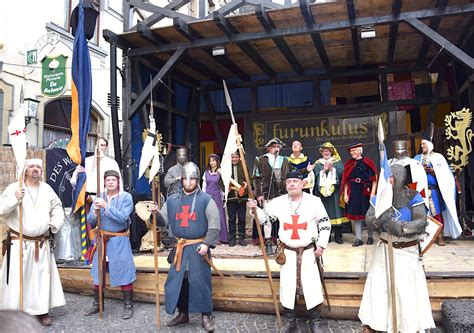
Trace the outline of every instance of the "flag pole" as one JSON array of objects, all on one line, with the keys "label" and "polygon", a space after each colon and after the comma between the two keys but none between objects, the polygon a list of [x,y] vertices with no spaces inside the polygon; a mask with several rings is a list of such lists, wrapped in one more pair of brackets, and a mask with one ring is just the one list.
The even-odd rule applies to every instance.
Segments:
[{"label": "flag pole", "polygon": [[[270,287],[278,325],[281,329],[282,323],[280,313],[279,305],[276,298],[276,294],[274,289],[272,277],[268,261],[268,258],[264,247],[264,243],[256,208],[252,208],[254,220],[258,234],[260,246],[263,256],[265,264],[268,280]],[[226,84],[225,80],[223,80],[224,92],[225,92],[226,102],[230,112],[232,122],[235,126],[236,143],[237,145],[243,168],[245,178],[248,185],[250,187],[250,179],[245,158],[245,153],[242,146],[241,139],[233,113],[232,106],[232,102]],[[248,189],[248,195],[250,200],[254,200],[255,198],[250,188]]]},{"label": "flag pole", "polygon": [[[156,221],[156,211],[154,211],[152,215],[152,220],[154,251],[154,260],[155,282],[155,291],[156,313],[156,320],[157,330],[160,331],[160,306],[159,283],[158,255],[158,244],[160,237],[160,233],[157,228]],[[161,204],[160,195],[160,183],[159,176],[153,178],[152,185],[152,201],[157,204],[159,210],[161,209],[160,204]],[[158,202],[156,196],[156,195],[158,192]]]},{"label": "flag pole", "polygon": [[[394,265],[393,242],[392,236],[388,231],[387,234],[388,256],[389,275],[388,280],[390,288],[391,311],[392,321],[392,332],[397,333],[398,331],[397,315],[396,302],[396,287],[394,273],[395,268]],[[384,133],[381,118],[379,118],[379,125],[378,135],[379,145],[380,159],[385,158],[386,154],[384,151],[385,147],[383,143],[384,141]]]},{"label": "flag pole", "polygon": [[[20,282],[19,286],[20,302],[20,311],[23,311],[24,307],[23,302],[23,204],[22,206],[23,199],[20,203],[19,208],[19,276]],[[21,191],[23,188],[23,178],[24,170],[22,170],[22,171],[19,178],[19,185]]]},{"label": "flag pole", "polygon": [[[97,227],[96,240],[98,248],[98,263],[99,285],[99,319],[103,319],[103,288],[104,282],[103,263],[104,251],[101,232],[101,221],[100,208],[96,210],[97,222]],[[96,196],[100,197],[100,161],[100,148],[98,143],[96,149]],[[99,143],[101,138],[99,133],[97,140]]]}]

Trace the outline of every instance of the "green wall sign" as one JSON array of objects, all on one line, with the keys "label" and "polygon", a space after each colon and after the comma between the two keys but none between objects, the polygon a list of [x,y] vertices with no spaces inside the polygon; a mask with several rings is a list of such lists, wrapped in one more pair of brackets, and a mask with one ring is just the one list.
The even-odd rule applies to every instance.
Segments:
[{"label": "green wall sign", "polygon": [[67,84],[66,77],[66,68],[67,56],[61,55],[54,57],[45,57],[42,61],[41,89],[41,93],[45,96],[50,97],[55,97],[59,96],[64,93]]}]

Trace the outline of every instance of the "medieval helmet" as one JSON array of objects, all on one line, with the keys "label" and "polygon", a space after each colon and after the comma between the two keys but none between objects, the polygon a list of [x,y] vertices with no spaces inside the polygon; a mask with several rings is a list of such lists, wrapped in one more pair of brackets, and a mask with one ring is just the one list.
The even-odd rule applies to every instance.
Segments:
[{"label": "medieval helmet", "polygon": [[179,147],[181,148],[176,149],[176,159],[177,163],[185,165],[184,164],[188,161],[187,156],[187,149],[183,147]]},{"label": "medieval helmet", "polygon": [[193,178],[198,179],[200,178],[200,171],[196,164],[192,162],[188,162],[183,165],[181,178],[184,179],[189,179]]},{"label": "medieval helmet", "polygon": [[395,158],[400,159],[401,159],[407,156],[407,141],[405,140],[397,140],[393,142],[394,156]]}]

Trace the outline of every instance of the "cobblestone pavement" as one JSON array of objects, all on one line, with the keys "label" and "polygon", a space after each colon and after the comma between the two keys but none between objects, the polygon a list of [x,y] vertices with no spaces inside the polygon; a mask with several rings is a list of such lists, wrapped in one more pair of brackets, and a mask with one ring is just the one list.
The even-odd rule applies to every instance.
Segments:
[{"label": "cobblestone pavement", "polygon": [[[146,303],[135,303],[134,310],[134,317],[129,320],[121,320],[122,306],[121,300],[106,299],[105,304],[104,318],[99,320],[98,315],[86,317],[81,313],[92,304],[92,297],[88,296],[66,293],[67,306],[54,309],[50,313],[53,318],[53,325],[47,328],[44,332],[146,332],[156,332],[155,309],[154,304]],[[275,316],[268,315],[214,311],[216,322],[216,332],[227,332],[238,333],[242,332],[257,333],[278,332]],[[161,332],[204,332],[201,326],[201,314],[192,314],[190,323],[176,328],[169,328],[164,324],[172,317],[165,313],[164,307],[161,305]],[[326,320],[321,323],[323,332],[338,332],[343,333],[360,331],[360,323],[356,321],[337,320]],[[299,332],[310,332],[305,319],[298,319]]]},{"label": "cobblestone pavement", "polygon": [[[46,328],[44,332],[115,332],[156,332],[155,309],[154,303],[135,303],[133,319],[127,320],[121,319],[123,305],[122,300],[106,299],[105,304],[104,318],[100,321],[97,315],[88,317],[82,316],[83,310],[92,305],[92,297],[88,296],[66,293],[67,306],[54,309],[50,313],[53,318],[53,325]],[[243,332],[256,333],[263,333],[278,332],[275,316],[269,315],[214,311],[216,322],[216,332],[226,332],[239,333]],[[166,314],[163,306],[161,306],[161,332],[204,332],[201,326],[201,314],[192,314],[190,323],[176,328],[168,328],[165,323],[173,317]],[[322,332],[344,333],[361,331],[361,325],[359,321],[339,320],[322,320],[320,326]],[[306,319],[298,319],[298,332],[310,332]],[[443,333],[442,329],[431,330],[431,333]]]}]

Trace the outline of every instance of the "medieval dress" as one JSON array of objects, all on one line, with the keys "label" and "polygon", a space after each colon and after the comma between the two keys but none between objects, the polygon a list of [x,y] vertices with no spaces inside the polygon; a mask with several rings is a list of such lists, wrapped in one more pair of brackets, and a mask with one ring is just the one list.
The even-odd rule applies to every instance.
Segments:
[{"label": "medieval dress", "polygon": [[[393,247],[394,259],[394,273],[396,289],[396,303],[398,331],[408,333],[422,331],[431,328],[435,328],[424,270],[418,252],[418,245],[398,249]],[[392,322],[390,292],[388,285],[388,245],[380,241],[375,248],[365,285],[364,291],[358,315],[362,323],[377,331],[392,331]],[[420,194],[416,194],[405,207],[399,210],[400,214],[399,221],[412,221],[411,208],[425,203]],[[401,237],[394,237],[392,242],[408,242],[414,240]],[[381,239],[387,239],[386,233],[381,233]],[[372,200],[374,206],[375,202],[375,196]]]},{"label": "medieval dress", "polygon": [[[104,236],[107,241],[105,244],[105,253],[108,264],[108,269],[110,280],[110,285],[113,287],[127,285],[136,281],[136,270],[133,258],[130,242],[128,236]],[[109,203],[106,193],[101,193],[101,197],[108,203],[107,207],[100,210],[101,218],[101,229],[105,231],[120,233],[127,232],[130,224],[129,217],[133,210],[133,203],[132,196],[126,192],[120,192],[118,196],[112,197]],[[98,251],[96,250],[94,254],[91,272],[95,285],[99,285],[98,262]],[[91,209],[87,217],[93,228],[97,222],[95,214],[95,210]]]},{"label": "medieval dress", "polygon": [[203,186],[202,190],[210,195],[211,195],[217,206],[219,211],[220,223],[220,231],[218,240],[222,243],[228,243],[227,230],[227,223],[224,208],[223,193],[222,195],[223,186],[222,179],[220,173],[212,173],[208,170],[206,170],[202,178],[203,180]]},{"label": "medieval dress", "polygon": [[429,215],[434,217],[438,215],[442,215],[442,219],[440,222],[444,224],[443,231],[444,236],[450,237],[454,239],[458,238],[462,231],[458,219],[456,207],[456,192],[454,176],[446,160],[443,155],[432,151],[428,156],[422,154],[416,155],[414,159],[420,162],[425,166],[433,168],[434,174],[427,173],[428,185]]},{"label": "medieval dress", "polygon": [[370,205],[369,201],[371,190],[372,181],[376,180],[377,170],[372,160],[367,157],[356,160],[351,158],[345,163],[344,168],[341,185],[341,197],[344,192],[344,186],[348,184],[348,194],[349,200],[346,206],[346,216],[349,220],[356,221],[365,220],[365,215]]},{"label": "medieval dress", "polygon": [[[189,196],[181,192],[169,197],[160,213],[170,225],[174,235],[179,239],[197,239],[204,238],[203,242],[193,243],[183,248],[179,271],[175,265],[170,266],[165,286],[165,305],[167,314],[173,314],[177,307],[183,281],[186,276],[189,282],[189,289],[188,312],[213,312],[211,276],[210,266],[197,251],[200,244],[204,243],[210,247],[215,247],[220,225],[219,216],[216,204],[210,195],[198,189]],[[211,256],[209,251],[207,255]]]},{"label": "medieval dress", "polygon": [[[55,260],[54,253],[50,250],[49,237],[42,243],[23,239],[23,277],[23,303],[24,311],[31,315],[39,315],[48,313],[49,309],[64,305],[65,300]],[[55,192],[48,184],[40,182],[37,194],[27,192],[22,201],[23,213],[23,235],[31,237],[37,237],[47,234],[50,228],[52,233],[57,233],[64,222],[64,214],[61,202]],[[17,310],[20,308],[19,291],[19,239],[11,240],[9,276],[7,285],[7,259],[3,260],[0,293],[0,310],[13,309]],[[7,187],[0,197],[0,216],[5,218],[6,225],[17,233],[19,229],[19,202],[16,198],[15,193],[20,185],[16,182]]]},{"label": "medieval dress", "polygon": [[[331,225],[324,206],[319,198],[310,194],[303,192],[303,196],[300,204],[292,204],[288,195],[283,195],[271,201],[265,208],[264,215],[262,215],[263,210],[258,209],[259,218],[262,222],[266,219],[266,215],[280,219],[279,239],[288,246],[293,248],[306,247],[312,243],[323,248],[327,247],[330,234]],[[281,266],[280,273],[280,301],[283,307],[290,309],[295,309],[295,301],[297,293],[304,296],[307,310],[311,309],[324,301],[321,282],[319,272],[314,253],[315,247],[310,247],[302,253],[301,270],[301,291],[297,291],[297,253],[289,249],[285,249],[286,262]]]},{"label": "medieval dress", "polygon": [[329,171],[324,171],[324,166],[325,162],[324,158],[321,158],[316,161],[314,169],[315,183],[314,194],[320,197],[322,202],[331,221],[331,225],[338,226],[348,221],[339,205],[340,197],[340,186],[343,170],[343,163],[339,160],[333,163],[333,168]]}]

